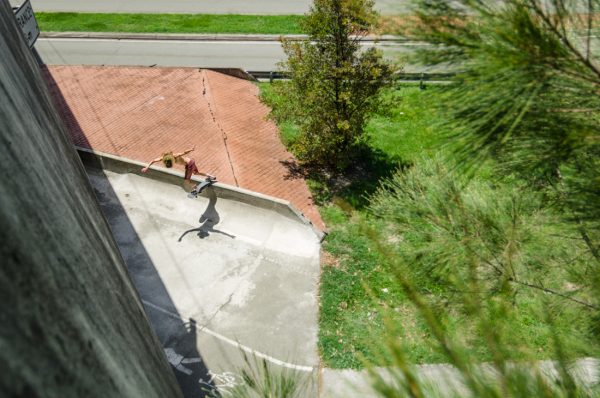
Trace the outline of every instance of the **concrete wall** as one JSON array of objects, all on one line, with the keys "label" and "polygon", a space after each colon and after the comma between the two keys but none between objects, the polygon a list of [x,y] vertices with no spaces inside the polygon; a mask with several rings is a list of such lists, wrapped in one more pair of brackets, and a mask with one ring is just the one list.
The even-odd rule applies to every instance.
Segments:
[{"label": "concrete wall", "polygon": [[0,397],[180,397],[180,392],[166,359],[152,331],[105,220],[100,212],[82,166],[53,107],[33,57],[21,37],[7,0],[0,1],[0,305]]}]

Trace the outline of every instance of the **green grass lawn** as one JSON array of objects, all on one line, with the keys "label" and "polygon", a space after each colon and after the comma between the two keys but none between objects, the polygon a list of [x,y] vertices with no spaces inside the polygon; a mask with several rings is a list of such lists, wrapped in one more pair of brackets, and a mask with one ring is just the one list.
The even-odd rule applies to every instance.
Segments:
[{"label": "green grass lawn", "polygon": [[[397,336],[402,339],[409,360],[413,363],[434,363],[446,361],[418,312],[404,294],[386,267],[386,262],[363,230],[365,225],[380,232],[390,243],[399,238],[391,233],[386,237],[387,223],[370,215],[366,207],[368,199],[378,185],[378,178],[390,174],[399,164],[410,165],[424,155],[443,154],[451,156],[450,149],[444,146],[443,131],[439,124],[443,115],[438,114],[434,105],[440,92],[440,87],[429,85],[425,91],[413,86],[400,86],[383,92],[384,106],[371,119],[367,127],[370,148],[377,154],[374,178],[349,177],[348,187],[332,189],[322,178],[309,177],[308,183],[319,204],[322,217],[329,228],[329,234],[323,244],[322,272],[320,290],[319,348],[325,366],[333,368],[363,368],[365,360],[377,365],[387,365],[391,363],[390,355],[383,350],[389,335],[384,328],[384,319],[391,320]],[[589,342],[589,325],[581,321],[579,309],[565,306],[551,328],[543,318],[545,299],[539,292],[524,291],[515,299],[516,309],[507,321],[508,338],[521,344],[508,354],[511,359],[539,359],[552,357],[551,347],[554,335],[569,336],[581,333],[566,349],[569,356],[583,356],[589,353],[586,346]],[[473,332],[473,323],[459,312],[444,308],[448,315],[444,325],[448,334],[474,348],[471,359],[479,361],[490,361],[492,357],[483,338]],[[288,146],[299,133],[292,121],[279,122],[283,142]],[[494,180],[489,170],[482,168],[474,177],[486,182]],[[422,286],[427,296],[436,297],[436,285]],[[273,95],[268,84],[260,84],[263,95]]]},{"label": "green grass lawn", "polygon": [[[424,328],[414,311],[384,268],[382,260],[370,241],[359,228],[360,222],[366,220],[367,214],[363,207],[368,194],[373,192],[379,182],[373,181],[368,187],[361,183],[356,190],[337,192],[329,203],[323,203],[320,208],[323,219],[330,229],[330,233],[323,245],[325,251],[332,256],[331,264],[323,264],[321,279],[321,306],[319,336],[319,348],[325,366],[335,368],[362,368],[364,359],[382,365],[389,363],[387,357],[380,349],[386,339],[380,302],[384,302],[392,308],[400,308],[406,328],[405,332],[415,342],[411,351],[418,362],[436,362],[442,358],[432,348],[432,342],[420,338]],[[439,135],[435,134],[437,119],[435,113],[428,111],[430,101],[435,99],[436,87],[431,87],[423,91],[413,86],[400,86],[400,88],[384,91],[384,106],[370,121],[366,129],[373,147],[399,163],[410,163],[420,154],[433,152],[441,143]],[[366,290],[368,285],[371,293]],[[349,204],[352,210],[348,211]]]},{"label": "green grass lawn", "polygon": [[[377,366],[389,366],[395,364],[385,347],[391,335],[402,343],[408,362],[418,364],[443,363],[448,361],[421,315],[405,295],[387,267],[387,262],[361,228],[365,225],[378,231],[390,242],[396,242],[397,237],[392,234],[386,235],[386,224],[360,211],[349,212],[332,202],[320,209],[325,222],[331,230],[323,244],[325,255],[323,259],[320,290],[319,347],[325,367],[362,369],[366,361]],[[504,332],[503,338],[510,350],[505,356],[512,360],[553,359],[554,352],[552,348],[555,335],[563,339],[565,356],[573,358],[593,355],[594,338],[590,334],[594,320],[582,318],[581,312],[586,310],[531,290],[523,290],[516,296],[513,312],[503,320]],[[474,331],[478,322],[452,306],[433,307],[445,315],[443,325],[450,340],[459,342],[469,348],[469,359],[475,361],[493,361],[493,356],[484,337]],[[425,299],[435,304],[442,296],[438,286],[419,275],[418,264],[414,264],[414,273],[408,272]],[[550,325],[544,317],[548,306],[560,309]]]},{"label": "green grass lawn", "polygon": [[441,136],[436,125],[439,121],[433,107],[438,87],[428,85],[426,90],[421,90],[415,86],[407,85],[391,90],[387,90],[383,93],[384,105],[381,111],[371,119],[366,129],[371,141],[371,145],[392,157],[398,158],[405,162],[413,162],[415,158],[424,154],[432,154],[441,144]]},{"label": "green grass lawn", "polygon": [[225,33],[248,34],[301,34],[300,25],[303,16],[293,15],[260,16],[243,15],[173,14],[121,14],[99,13],[59,13],[37,12],[36,16],[41,31],[48,31],[61,32],[65,31],[82,32],[116,32],[139,33]]}]

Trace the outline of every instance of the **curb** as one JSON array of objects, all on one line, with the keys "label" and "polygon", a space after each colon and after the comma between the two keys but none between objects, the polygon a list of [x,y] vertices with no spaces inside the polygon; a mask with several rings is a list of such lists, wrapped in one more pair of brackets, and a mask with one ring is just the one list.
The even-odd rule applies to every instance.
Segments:
[{"label": "curb", "polygon": [[[106,170],[121,174],[129,173],[142,176],[173,185],[181,185],[184,175],[179,172],[152,166],[147,173],[142,174],[140,169],[147,165],[141,162],[81,147],[75,146],[79,156],[83,164],[97,169]],[[271,210],[289,219],[297,221],[310,227],[321,242],[325,238],[325,233],[314,226],[291,202],[245,189],[218,182],[211,186],[218,198],[236,201],[267,210]],[[192,175],[192,181],[201,182],[201,178]]]},{"label": "curb", "polygon": [[[53,38],[90,39],[123,40],[151,40],[216,41],[254,41],[279,42],[283,38],[293,41],[297,41],[306,40],[309,36],[301,34],[200,34],[189,34],[173,33],[169,34],[157,33],[132,33],[110,32],[40,32],[40,38],[53,39]],[[380,42],[408,42],[409,40],[401,36],[385,35],[378,36],[370,35],[365,37],[362,41],[369,42],[379,41]]]}]

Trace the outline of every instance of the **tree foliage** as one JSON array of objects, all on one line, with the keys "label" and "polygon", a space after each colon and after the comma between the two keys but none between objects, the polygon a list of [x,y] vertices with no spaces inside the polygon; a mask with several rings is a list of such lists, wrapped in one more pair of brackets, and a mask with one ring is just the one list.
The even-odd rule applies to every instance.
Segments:
[{"label": "tree foliage", "polygon": [[[581,336],[561,335],[552,327],[553,341],[547,353],[555,359],[556,378],[545,377],[537,366],[525,367],[509,362],[510,352],[520,347],[519,342],[510,340],[510,317],[519,311],[519,296],[535,290],[545,303],[539,318],[530,321],[554,323],[558,312],[576,309],[572,330],[588,332],[590,354],[597,353],[600,292],[600,238],[600,44],[597,40],[599,0],[502,0],[418,0],[417,9],[418,21],[411,35],[430,44],[416,55],[425,64],[449,64],[458,71],[453,84],[449,85],[438,109],[445,115],[449,146],[469,171],[490,159],[499,172],[495,187],[423,160],[407,173],[400,173],[384,184],[372,201],[373,212],[392,221],[400,238],[399,247],[389,247],[375,232],[371,233],[381,252],[388,259],[405,294],[418,309],[445,356],[455,368],[463,384],[462,390],[438,395],[490,397],[509,396],[598,396],[598,389],[576,379],[566,346],[586,340]],[[494,358],[488,366],[495,376],[487,379],[471,362],[467,343],[449,336],[445,329],[445,315],[450,307],[440,308],[431,298],[432,286],[446,285],[455,291],[443,293],[475,322]],[[395,386],[376,376],[376,385],[381,396],[428,396],[415,368],[408,363],[401,343],[389,340],[398,370]],[[598,369],[596,361],[587,369]]]},{"label": "tree foliage", "polygon": [[[594,276],[593,257],[573,225],[557,215],[555,210],[546,206],[541,193],[521,184],[496,184],[466,177],[444,166],[440,159],[424,158],[409,170],[401,170],[383,184],[371,200],[371,212],[389,224],[386,234],[394,233],[396,244],[389,244],[380,231],[369,231],[379,251],[388,263],[396,281],[416,308],[437,344],[437,348],[453,367],[451,381],[437,382],[435,388],[427,383],[427,370],[419,369],[409,362],[402,334],[402,320],[392,321],[393,315],[388,316],[389,350],[395,366],[387,380],[373,371],[375,388],[381,397],[398,397],[459,396],[464,397],[597,396],[598,391],[590,388],[590,380],[577,379],[571,366],[577,357],[598,355],[598,343],[595,330],[599,307],[599,289]],[[527,352],[527,344],[517,330],[524,322],[544,325],[546,332],[530,334],[532,339],[547,339],[546,355],[556,360],[552,365],[557,369],[557,381],[544,374],[539,363],[520,364],[514,361],[519,352]],[[463,330],[468,332],[465,337],[450,333],[448,326],[459,313]],[[473,354],[482,350],[489,352],[492,358],[488,364],[474,364]]]},{"label": "tree foliage", "polygon": [[599,0],[510,0],[501,2],[461,0],[450,2],[443,0],[422,0],[418,4],[417,10],[420,22],[413,33],[416,37],[434,44],[418,54],[421,60],[430,64],[443,62],[453,64],[459,71],[454,84],[448,89],[442,110],[447,115],[452,133],[450,139],[464,163],[475,167],[484,158],[492,157],[498,160],[503,172],[517,172],[536,183],[557,188],[562,204],[568,206],[571,216],[578,221],[597,223],[600,217],[600,45],[597,35]]},{"label": "tree foliage", "polygon": [[349,155],[363,138],[364,127],[371,111],[376,104],[378,91],[390,80],[392,67],[384,62],[379,51],[373,48],[362,51],[360,41],[369,31],[376,21],[372,0],[317,0],[302,25],[309,38],[305,41],[282,40],[287,60],[282,66],[291,79],[291,83],[277,86],[276,91],[289,100],[284,110],[274,109],[275,117],[283,111],[292,116],[299,126],[301,133],[292,148],[301,161],[341,169],[347,166],[351,160]]},{"label": "tree foliage", "polygon": [[[411,268],[410,273],[421,291],[435,291],[448,298],[454,292],[469,291],[470,277],[477,278],[482,300],[501,293],[515,295],[520,291],[533,289],[539,293],[550,294],[587,308],[598,309],[590,292],[590,281],[586,273],[593,258],[573,226],[558,217],[557,212],[545,205],[544,196],[523,184],[493,184],[479,180],[470,180],[444,166],[439,159],[424,158],[408,171],[400,171],[383,183],[378,191],[371,199],[371,211],[389,224],[393,234],[403,237],[397,252]],[[569,289],[564,286],[578,287]]]}]

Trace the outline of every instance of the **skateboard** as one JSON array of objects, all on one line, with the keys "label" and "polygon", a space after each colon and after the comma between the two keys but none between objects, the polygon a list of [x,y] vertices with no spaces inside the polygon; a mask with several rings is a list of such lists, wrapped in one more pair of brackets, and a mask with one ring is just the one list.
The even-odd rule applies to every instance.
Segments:
[{"label": "skateboard", "polygon": [[188,197],[194,198],[201,194],[203,190],[207,187],[212,185],[213,183],[217,181],[216,177],[211,176],[207,176],[205,180],[196,185],[196,186],[188,195]]}]

